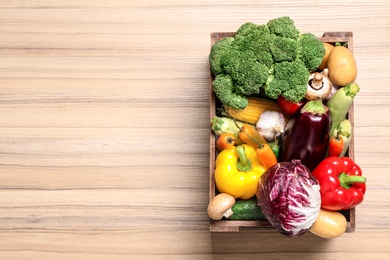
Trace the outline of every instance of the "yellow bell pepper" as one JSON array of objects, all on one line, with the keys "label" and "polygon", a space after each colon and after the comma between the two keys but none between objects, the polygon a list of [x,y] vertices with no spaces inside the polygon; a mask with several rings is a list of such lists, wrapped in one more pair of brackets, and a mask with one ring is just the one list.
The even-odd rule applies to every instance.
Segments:
[{"label": "yellow bell pepper", "polygon": [[231,195],[235,198],[248,199],[252,197],[256,194],[258,187],[258,183],[261,176],[266,170],[259,160],[255,149],[249,145],[244,144],[230,148],[226,148],[219,153],[216,160],[215,178],[216,186],[219,192],[227,193]]}]

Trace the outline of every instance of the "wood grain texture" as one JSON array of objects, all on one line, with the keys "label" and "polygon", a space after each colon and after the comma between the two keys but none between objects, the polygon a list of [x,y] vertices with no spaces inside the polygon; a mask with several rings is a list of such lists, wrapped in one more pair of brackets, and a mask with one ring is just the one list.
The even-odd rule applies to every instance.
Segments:
[{"label": "wood grain texture", "polygon": [[[296,256],[305,259],[386,259],[390,258],[389,190],[390,126],[389,115],[390,47],[390,3],[386,1],[330,1],[319,3],[312,1],[162,1],[86,0],[57,1],[38,0],[34,1],[0,1],[0,259],[191,259],[289,259]],[[369,182],[365,201],[356,210],[356,231],[333,240],[324,240],[309,234],[297,239],[286,238],[275,232],[258,233],[252,230],[245,230],[238,233],[210,233],[206,210],[209,194],[209,68],[207,59],[211,32],[235,31],[242,23],[249,21],[260,23],[282,15],[289,15],[302,32],[311,32],[319,36],[328,31],[352,31],[354,53],[358,66],[358,82],[362,89],[355,101],[355,157]]]}]

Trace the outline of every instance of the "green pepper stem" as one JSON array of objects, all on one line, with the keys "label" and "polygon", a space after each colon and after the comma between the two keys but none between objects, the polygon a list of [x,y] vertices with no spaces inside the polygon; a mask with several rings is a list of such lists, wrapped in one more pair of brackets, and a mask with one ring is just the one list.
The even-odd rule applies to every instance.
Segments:
[{"label": "green pepper stem", "polygon": [[246,172],[251,170],[252,168],[252,164],[250,160],[247,157],[245,153],[245,147],[242,145],[240,145],[236,147],[236,151],[238,155],[238,159],[236,165],[236,166],[239,171]]},{"label": "green pepper stem", "polygon": [[338,176],[339,182],[340,180],[340,185],[344,188],[349,189],[351,185],[352,185],[355,183],[364,183],[366,182],[366,178],[362,176],[358,176],[352,175],[354,176],[349,175],[344,172]]}]

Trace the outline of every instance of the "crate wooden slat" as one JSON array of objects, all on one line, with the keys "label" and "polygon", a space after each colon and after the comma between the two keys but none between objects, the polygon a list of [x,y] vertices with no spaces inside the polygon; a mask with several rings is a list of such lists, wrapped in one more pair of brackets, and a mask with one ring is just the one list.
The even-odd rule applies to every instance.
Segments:
[{"label": "crate wooden slat", "polygon": [[[217,221],[210,219],[210,232],[238,232],[243,229],[255,229],[260,231],[271,230],[275,228],[267,221],[254,221],[244,220],[240,221],[234,220],[229,220],[225,219]],[[215,146],[216,137],[214,133],[210,130],[210,149],[209,190],[209,202],[213,199],[218,192],[215,186],[214,172],[215,168],[215,161],[217,154]],[[326,32],[319,38],[324,42],[332,43],[333,44],[337,42],[343,43],[347,43],[350,50],[353,51],[353,32]],[[355,221],[355,208],[354,208],[340,212],[348,219],[346,232],[351,233],[355,231],[356,224]],[[210,73],[210,121],[217,113],[217,100],[212,88],[212,83],[213,77]],[[216,32],[211,34],[211,46],[215,45],[215,42],[226,37],[230,37],[236,34],[233,32]],[[346,155],[354,160],[354,141],[353,130],[352,131],[352,140]],[[354,108],[353,104],[349,111],[348,116],[353,129],[354,121],[353,115],[354,113]]]}]

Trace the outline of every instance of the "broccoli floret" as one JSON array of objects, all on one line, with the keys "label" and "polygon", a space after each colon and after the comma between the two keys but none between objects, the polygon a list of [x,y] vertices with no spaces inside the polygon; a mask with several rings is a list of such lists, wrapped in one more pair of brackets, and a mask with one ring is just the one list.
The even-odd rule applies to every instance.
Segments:
[{"label": "broccoli floret", "polygon": [[234,93],[235,89],[234,83],[233,82],[230,76],[221,74],[220,74],[218,75],[217,75],[212,84],[213,89],[216,96],[221,102],[222,103],[230,107],[237,109],[244,109],[248,104],[248,102],[245,96],[240,95],[236,93]]},{"label": "broccoli floret", "polygon": [[299,55],[298,57],[304,62],[306,66],[309,71],[315,71],[319,66],[320,65],[325,54],[325,49],[323,44],[321,40],[319,39],[314,35],[310,33],[305,33],[301,35],[300,36],[298,41],[299,51]]},{"label": "broccoli floret", "polygon": [[273,64],[274,61],[269,49],[270,41],[270,33],[268,27],[265,25],[258,25],[249,22],[244,24],[238,29],[236,33],[235,38],[233,45],[237,47],[239,50],[244,51],[248,50],[252,51],[256,55],[257,61],[269,67]]},{"label": "broccoli floret", "polygon": [[257,61],[261,64],[265,65],[266,67],[271,68],[274,63],[274,59],[272,55],[269,51],[265,51],[261,50],[255,53]]},{"label": "broccoli floret", "polygon": [[282,96],[288,100],[289,100],[296,103],[297,102],[299,102],[304,98],[307,91],[307,84],[297,85],[296,84],[295,88],[291,88],[282,93]]},{"label": "broccoli floret", "polygon": [[285,62],[276,63],[274,67],[274,75],[272,80],[266,84],[265,89],[265,94],[271,98],[276,98],[280,95],[293,102],[298,102],[303,99],[306,93],[307,89],[307,84],[310,73],[307,69],[303,62],[299,61],[291,61],[293,62],[283,61]]},{"label": "broccoli floret", "polygon": [[295,27],[294,22],[290,17],[286,16],[282,17],[281,17],[268,21],[267,25],[269,29],[270,33],[275,35],[289,38],[293,39],[297,39],[300,33],[298,29]]},{"label": "broccoli floret", "polygon": [[298,46],[297,41],[290,38],[273,35],[271,35],[270,49],[273,56],[273,58],[275,62],[286,61],[290,61],[294,60],[297,56]]},{"label": "broccoli floret", "polygon": [[269,37],[270,33],[268,27],[265,25],[257,25],[253,23],[249,22],[242,25],[236,32],[234,44],[242,50],[251,50],[255,52],[261,50],[265,51],[269,51],[268,45],[269,41]]},{"label": "broccoli floret", "polygon": [[242,94],[247,95],[258,94],[260,91],[260,89],[267,80],[269,75],[268,73],[269,69],[267,66],[259,62],[254,52],[250,50],[242,51],[236,48],[229,48],[230,51],[226,53],[221,57],[221,61],[222,67],[226,74],[230,75],[233,81]]},{"label": "broccoli floret", "polygon": [[289,86],[288,81],[285,81],[277,79],[272,76],[267,83],[264,88],[265,92],[265,95],[271,98],[276,99],[284,92],[289,88]]},{"label": "broccoli floret", "polygon": [[266,25],[262,24],[259,25],[251,22],[247,22],[240,26],[236,32],[236,36],[241,36],[256,35],[258,36],[271,33],[270,32],[269,29]]},{"label": "broccoli floret", "polygon": [[223,72],[220,62],[221,57],[223,56],[225,52],[233,42],[234,41],[234,37],[227,37],[225,38],[220,40],[215,43],[212,47],[210,52],[209,57],[210,68],[214,76],[215,76]]},{"label": "broccoli floret", "polygon": [[287,62],[283,62],[277,63],[275,64],[274,73],[275,78],[282,80],[285,80],[289,82],[293,85],[300,85],[302,84],[307,85],[308,80],[310,72],[307,69],[303,62],[299,61]]}]

